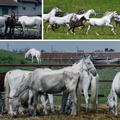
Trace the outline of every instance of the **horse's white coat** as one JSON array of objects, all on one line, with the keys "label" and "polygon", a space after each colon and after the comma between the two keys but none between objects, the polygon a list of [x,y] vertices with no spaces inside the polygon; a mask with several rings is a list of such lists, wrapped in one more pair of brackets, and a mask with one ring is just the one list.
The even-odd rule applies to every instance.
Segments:
[{"label": "horse's white coat", "polygon": [[46,30],[46,32],[48,32],[48,28],[52,27],[51,26],[56,24],[57,25],[63,25],[68,27],[69,28],[70,28],[69,24],[71,19],[73,18],[77,20],[78,19],[76,14],[74,13],[72,13],[65,16],[61,17],[51,17],[49,20],[49,24]]},{"label": "horse's white coat", "polygon": [[54,17],[56,13],[57,12],[61,12],[63,11],[58,8],[56,7],[52,9],[49,13],[45,14],[43,14],[43,20],[46,20],[50,18],[50,17]]},{"label": "horse's white coat", "polygon": [[120,95],[120,72],[118,72],[115,76],[113,80],[112,85],[109,96],[107,98],[107,105],[109,108],[109,112],[116,115],[118,114],[117,110],[118,104],[118,95]]},{"label": "horse's white coat", "polygon": [[[96,16],[96,12],[92,9],[91,9],[86,12],[80,15],[77,15],[77,16],[80,21],[81,17],[83,17],[83,15],[86,19],[90,19],[89,18],[92,13],[95,17]],[[76,21],[73,17],[72,20],[72,21]]]},{"label": "horse's white coat", "polygon": [[117,15],[116,11],[112,12],[107,12],[107,14],[101,18],[90,18],[90,20],[88,21],[89,25],[86,33],[87,35],[89,30],[90,30],[91,26],[96,34],[96,35],[100,35],[95,31],[95,26],[101,27],[106,26],[110,27],[111,31],[116,35],[115,31],[114,33],[113,25],[110,24],[111,20],[112,17],[116,17]]},{"label": "horse's white coat", "polygon": [[34,56],[35,56],[38,62],[38,64],[41,64],[41,52],[35,49],[36,48],[32,48],[25,53],[25,58],[27,58],[30,54],[32,57],[32,63],[33,61]]},{"label": "horse's white coat", "polygon": [[37,26],[38,30],[38,38],[41,34],[42,24],[42,18],[38,16],[31,17],[25,16],[21,16],[20,18],[19,16],[18,23],[19,21],[22,25],[24,34],[25,37],[25,27],[27,30],[27,35],[28,33],[28,28],[31,27],[29,28],[36,26]]},{"label": "horse's white coat", "polygon": [[[21,83],[23,80],[24,82],[24,78],[25,80],[30,72],[31,74],[31,71],[27,71],[16,69],[17,70],[12,70],[7,72],[4,79],[5,93],[5,108],[8,112],[10,115],[15,115],[16,113],[12,108],[10,102],[11,104],[11,99],[10,99],[7,97],[13,98],[14,95],[17,89]],[[25,100],[23,99],[26,99],[22,97],[21,99]],[[26,97],[27,99],[28,94]],[[20,111],[21,113],[21,110]]]}]

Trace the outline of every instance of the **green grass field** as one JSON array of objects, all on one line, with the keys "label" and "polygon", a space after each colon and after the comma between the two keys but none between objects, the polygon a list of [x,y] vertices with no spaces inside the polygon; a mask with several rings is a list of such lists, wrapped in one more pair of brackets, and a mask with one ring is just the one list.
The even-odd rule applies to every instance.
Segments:
[{"label": "green grass field", "polygon": [[[119,9],[120,2],[119,0],[113,1],[115,0],[73,0],[75,1],[68,0],[59,0],[61,1],[55,0],[44,0],[43,3],[43,13],[48,13],[50,12],[52,8],[57,7],[61,9],[63,13],[70,12],[77,12],[78,10],[83,8],[85,12],[86,11],[90,9],[94,9],[97,14],[97,17],[99,17],[99,8],[101,8],[101,18],[105,12],[108,11],[117,11],[118,14],[120,14],[120,7]],[[53,32],[50,28],[47,34],[45,30],[47,28],[48,24],[49,23],[46,23],[43,30],[43,35],[44,39],[50,39],[54,40],[59,39],[67,39],[71,40],[78,39],[120,39],[120,35],[119,26],[117,26],[116,31],[115,31],[117,35],[114,35],[111,31],[109,27],[102,27],[104,28],[99,27],[95,27],[97,32],[101,35],[97,36],[94,32],[92,28],[89,30],[89,34],[87,35],[86,36],[86,32],[88,25],[86,22],[85,26],[85,30],[81,30],[77,28],[75,28],[75,31],[76,35],[69,33],[69,35],[67,35],[68,28],[67,27],[65,28],[63,34],[62,32],[63,26],[62,26],[54,31]],[[114,18],[112,18],[111,23],[113,26],[115,25]],[[90,17],[94,17],[92,14]]]}]

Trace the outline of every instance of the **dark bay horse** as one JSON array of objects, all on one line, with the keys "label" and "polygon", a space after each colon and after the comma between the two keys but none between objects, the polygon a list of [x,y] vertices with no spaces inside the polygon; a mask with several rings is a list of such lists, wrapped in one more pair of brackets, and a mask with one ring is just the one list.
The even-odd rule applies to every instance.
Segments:
[{"label": "dark bay horse", "polygon": [[4,35],[6,40],[7,31],[8,27],[10,27],[9,34],[10,37],[14,38],[14,30],[16,23],[15,14],[13,10],[11,12],[11,16],[5,19],[4,24]]},{"label": "dark bay horse", "polygon": [[77,27],[83,26],[82,29],[85,29],[85,24],[84,26],[85,21],[89,20],[87,19],[83,16],[82,18],[81,16],[81,19],[79,21],[70,23],[70,28],[68,30],[67,35],[72,28],[72,32],[74,33],[75,36],[74,30],[76,26]]}]

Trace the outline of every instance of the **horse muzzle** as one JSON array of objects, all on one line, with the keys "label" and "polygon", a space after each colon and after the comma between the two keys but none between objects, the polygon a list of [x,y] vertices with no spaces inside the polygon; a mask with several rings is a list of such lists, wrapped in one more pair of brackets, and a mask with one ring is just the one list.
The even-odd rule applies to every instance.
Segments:
[{"label": "horse muzzle", "polygon": [[88,71],[94,76],[98,75],[97,74],[97,72],[95,68],[92,68]]}]

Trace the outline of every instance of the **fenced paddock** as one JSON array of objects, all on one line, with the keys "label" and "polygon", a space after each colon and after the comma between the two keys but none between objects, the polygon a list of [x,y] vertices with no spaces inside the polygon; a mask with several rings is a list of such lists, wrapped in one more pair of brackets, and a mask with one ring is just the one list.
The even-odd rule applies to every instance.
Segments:
[{"label": "fenced paddock", "polygon": [[[28,113],[28,109],[26,107],[24,110],[25,115],[17,115],[19,116],[15,119],[18,120],[23,120],[21,119],[30,120],[54,120],[69,120],[73,119],[78,120],[101,120],[105,119],[114,120],[114,119],[116,120],[120,119],[120,110],[118,107],[118,114],[119,115],[115,116],[109,113],[109,111],[105,103],[106,103],[106,98],[104,98],[104,95],[105,93],[108,94],[110,90],[112,79],[106,78],[108,79],[104,78],[106,79],[100,79],[99,86],[99,99],[98,112],[97,114],[92,111],[92,107],[90,103],[89,108],[90,108],[88,114],[85,114],[85,106],[84,97],[82,97],[82,100],[81,111],[78,116],[74,117],[68,116],[70,115],[63,115],[59,114],[60,108],[60,103],[61,105],[60,99],[61,101],[61,96],[57,95],[59,96],[55,96],[54,101],[54,102],[58,101],[58,98],[60,97],[59,104],[56,104],[55,102],[55,115],[52,115],[50,112],[50,107],[48,104],[48,108],[49,115],[45,117],[42,111],[43,107],[39,104],[38,103],[38,108],[40,111],[40,115],[36,117],[30,117]],[[9,67],[11,66],[30,67],[48,67],[52,69],[54,67],[60,67],[58,68],[64,67],[71,66],[71,64],[43,64],[39,65],[35,64],[29,65],[31,64],[22,64],[24,65],[18,64],[14,65],[8,64],[0,64],[0,67]],[[96,67],[98,71],[105,68],[105,71],[108,72],[109,72],[108,70],[109,68],[112,73],[114,69],[115,69],[115,75],[119,70],[120,64],[114,64],[110,65],[102,64],[95,64],[95,68]],[[5,120],[11,119],[12,120],[13,118],[5,113],[3,113],[3,116],[0,116],[0,119]],[[112,74],[111,73],[107,73],[110,74]],[[1,76],[0,79],[1,81]]]},{"label": "fenced paddock", "polygon": [[[17,22],[16,23],[14,31],[14,38],[12,38],[13,39],[43,39],[40,37],[38,38],[37,36],[38,34],[38,30],[36,26],[32,28],[28,28],[28,32],[28,36],[27,34],[24,36],[23,35],[23,29],[21,24]],[[15,14],[16,18],[16,21],[18,21],[18,18],[21,16],[38,16],[42,17],[42,15],[40,14]],[[4,39],[4,31],[3,33],[4,29],[3,27],[2,34],[0,34],[0,39]],[[7,39],[11,39],[11,38],[11,37],[7,37]],[[42,31],[42,27],[41,25],[41,29]],[[0,15],[0,16],[4,16],[2,15]],[[27,33],[27,32],[24,32],[26,33]],[[8,30],[9,32],[9,29]]]}]

